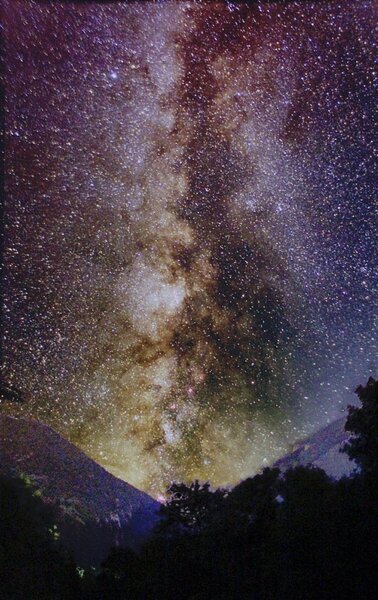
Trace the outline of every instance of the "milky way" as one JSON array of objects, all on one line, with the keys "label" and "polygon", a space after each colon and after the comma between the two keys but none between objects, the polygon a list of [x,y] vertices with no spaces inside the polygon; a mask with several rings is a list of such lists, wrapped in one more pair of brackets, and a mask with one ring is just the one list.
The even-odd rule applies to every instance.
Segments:
[{"label": "milky way", "polygon": [[41,419],[57,429],[111,471],[157,496],[171,480],[209,479],[214,485],[234,484],[284,453],[290,443],[336,417],[351,399],[351,390],[373,373],[376,347],[377,260],[373,190],[373,2],[205,3],[40,3],[29,0],[4,1],[6,119],[4,354],[3,379],[24,391],[23,405],[3,402],[2,411]]}]

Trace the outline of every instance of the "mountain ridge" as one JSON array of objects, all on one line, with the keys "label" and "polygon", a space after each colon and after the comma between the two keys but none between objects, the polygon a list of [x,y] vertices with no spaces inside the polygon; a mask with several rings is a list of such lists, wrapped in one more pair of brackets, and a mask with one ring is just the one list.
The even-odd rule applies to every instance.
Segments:
[{"label": "mountain ridge", "polygon": [[304,466],[311,465],[321,468],[329,475],[337,479],[343,476],[349,476],[356,467],[355,463],[344,453],[340,452],[341,447],[350,439],[351,434],[345,430],[346,417],[341,417],[316,431],[312,434],[294,444],[294,449],[274,462],[273,466],[279,468],[284,471],[299,465]]},{"label": "mountain ridge", "polygon": [[116,477],[90,458],[82,451],[66,440],[51,427],[35,420],[0,415],[0,473],[4,475],[17,476],[25,474],[40,492],[43,500],[56,506],[60,517],[59,527],[62,543],[72,551],[77,562],[82,566],[97,565],[104,559],[112,546],[123,546],[136,547],[147,537],[158,518],[157,514],[160,504],[145,493]]},{"label": "mountain ridge", "polygon": [[[71,551],[77,563],[83,567],[98,566],[105,559],[112,547],[130,547],[135,549],[147,538],[158,519],[159,503],[144,492],[118,478],[90,458],[81,450],[65,439],[51,427],[33,419],[18,418],[0,414],[0,474],[10,476],[25,475],[40,492],[43,500],[56,506],[59,516],[58,527],[63,545]],[[345,429],[346,418],[342,417],[294,444],[294,450],[277,460],[273,465],[284,471],[299,465],[312,465],[323,469],[334,478],[350,475],[356,464],[349,460],[346,454],[340,452],[340,448],[351,436]]]}]

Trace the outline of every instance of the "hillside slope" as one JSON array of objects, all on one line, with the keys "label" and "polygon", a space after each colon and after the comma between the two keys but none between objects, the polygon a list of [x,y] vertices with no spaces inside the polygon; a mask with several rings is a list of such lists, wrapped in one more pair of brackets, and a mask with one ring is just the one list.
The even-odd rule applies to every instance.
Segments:
[{"label": "hillside slope", "polygon": [[309,464],[324,469],[331,476],[335,478],[339,478],[345,475],[349,476],[355,467],[355,463],[351,461],[345,453],[341,453],[340,449],[345,442],[349,439],[350,434],[344,430],[346,418],[342,418],[333,422],[296,444],[293,451],[275,462],[274,466],[279,468],[283,471],[298,465],[305,466]]},{"label": "hillside slope", "polygon": [[72,551],[78,564],[83,566],[98,565],[107,555],[112,546],[123,546],[136,547],[147,536],[158,519],[157,514],[160,504],[146,494],[112,475],[51,428],[37,421],[14,418],[0,414],[0,473],[7,475],[18,475],[22,473],[29,477],[42,494],[42,498],[58,507],[60,518],[59,527],[62,543]]}]

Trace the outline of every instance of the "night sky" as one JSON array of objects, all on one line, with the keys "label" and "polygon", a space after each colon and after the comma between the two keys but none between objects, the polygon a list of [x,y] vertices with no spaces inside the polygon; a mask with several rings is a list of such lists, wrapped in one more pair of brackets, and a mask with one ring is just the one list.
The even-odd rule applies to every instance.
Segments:
[{"label": "night sky", "polygon": [[234,484],[285,453],[291,443],[345,413],[356,386],[365,382],[376,366],[377,262],[377,208],[373,195],[373,120],[374,2],[360,1],[266,3],[184,2],[95,4],[3,0],[3,25],[5,44],[5,263],[4,326],[2,379],[23,391],[24,403],[2,402],[2,412],[36,418],[51,425],[113,473],[157,496],[171,480],[209,479],[214,485]]}]

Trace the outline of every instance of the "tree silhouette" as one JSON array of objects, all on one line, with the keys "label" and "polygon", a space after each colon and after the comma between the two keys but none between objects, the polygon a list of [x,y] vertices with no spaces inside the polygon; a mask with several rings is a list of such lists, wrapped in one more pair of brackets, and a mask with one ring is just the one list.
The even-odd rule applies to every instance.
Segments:
[{"label": "tree silhouette", "polygon": [[378,382],[374,378],[370,377],[366,386],[358,386],[356,392],[362,405],[361,407],[348,406],[349,412],[346,423],[345,429],[353,434],[350,440],[344,447],[343,451],[346,452],[351,460],[355,460],[360,469],[362,474],[370,478],[378,479]]},{"label": "tree silhouette", "polygon": [[197,480],[188,486],[183,483],[173,483],[168,490],[170,497],[166,505],[162,505],[160,513],[163,517],[162,521],[157,525],[159,532],[185,533],[190,534],[198,533],[209,524],[209,521],[220,508],[227,491],[219,489],[212,491],[209,482],[202,484]]},{"label": "tree silhouette", "polygon": [[138,553],[120,550],[114,551],[102,568],[92,595],[84,600],[177,600],[334,600],[339,597],[345,600],[375,600],[378,587],[378,507],[377,485],[378,441],[378,383],[371,377],[365,387],[361,386],[356,390],[362,404],[361,408],[350,407],[346,429],[354,435],[344,450],[358,465],[360,472],[335,482],[320,468],[300,466],[282,473],[276,468],[268,468],[236,485],[232,490],[212,490],[209,483],[173,483],[169,489],[169,500],[161,509],[162,518],[152,536]]},{"label": "tree silhouette", "polygon": [[73,600],[79,597],[79,583],[75,566],[68,554],[60,547],[55,512],[52,507],[45,504],[27,479],[0,476],[0,579],[1,583],[0,596],[2,600],[24,600],[31,597],[40,600]]}]

